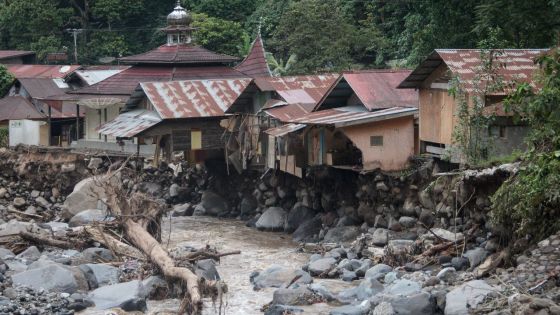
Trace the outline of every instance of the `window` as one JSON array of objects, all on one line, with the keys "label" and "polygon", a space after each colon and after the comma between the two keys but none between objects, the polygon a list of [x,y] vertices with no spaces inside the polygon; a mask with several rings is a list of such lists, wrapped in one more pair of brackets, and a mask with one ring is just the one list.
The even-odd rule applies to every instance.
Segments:
[{"label": "window", "polygon": [[383,136],[371,136],[370,139],[370,146],[383,146]]},{"label": "window", "polygon": [[488,132],[490,137],[499,138],[506,138],[506,127],[504,126],[490,126]]},{"label": "window", "polygon": [[191,130],[191,150],[197,150],[202,149],[202,134],[201,130]]}]

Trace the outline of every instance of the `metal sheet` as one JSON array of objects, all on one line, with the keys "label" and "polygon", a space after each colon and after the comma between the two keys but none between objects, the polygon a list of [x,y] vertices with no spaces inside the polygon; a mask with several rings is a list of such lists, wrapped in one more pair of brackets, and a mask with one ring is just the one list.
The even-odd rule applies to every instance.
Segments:
[{"label": "metal sheet", "polygon": [[142,88],[154,108],[163,119],[206,117],[217,117],[225,115],[225,110],[235,102],[235,101],[250,84],[251,79],[232,79],[230,80],[200,80],[182,81],[141,83]]},{"label": "metal sheet", "polygon": [[90,70],[84,69],[86,70],[77,70],[76,73],[83,81],[87,83],[87,85],[92,85],[102,81],[106,79],[123,71],[125,69],[103,70]]},{"label": "metal sheet", "polygon": [[311,103],[315,104],[321,100],[335,82],[339,76],[338,74],[327,74],[323,75],[293,76],[282,77],[260,78],[255,78],[255,84],[263,91],[273,91],[278,93],[287,103]]},{"label": "metal sheet", "polygon": [[292,132],[294,132],[302,129],[306,127],[306,125],[302,124],[296,124],[290,123],[292,124],[287,124],[277,127],[265,130],[264,132],[270,135],[275,137],[279,137],[284,136]]},{"label": "metal sheet", "polygon": [[75,71],[81,68],[81,66],[73,65],[8,65],[7,67],[9,72],[13,74],[17,79],[28,78],[38,79],[39,78],[64,78]]},{"label": "metal sheet", "polygon": [[271,72],[269,68],[268,63],[266,59],[264,47],[261,37],[259,33],[253,43],[250,51],[246,58],[240,63],[235,67],[235,69],[251,77],[271,77]]},{"label": "metal sheet", "polygon": [[126,138],[133,137],[162,121],[158,114],[152,111],[142,110],[134,110],[119,115],[113,120],[99,127],[97,131],[101,134],[117,137],[121,137]]},{"label": "metal sheet", "polygon": [[28,93],[32,98],[37,99],[46,99],[54,95],[59,95],[64,93],[69,90],[69,87],[64,87],[64,85],[57,84],[54,80],[59,80],[61,79],[43,78],[22,78],[18,80],[22,86]]},{"label": "metal sheet", "polygon": [[[432,72],[426,70],[435,70],[434,64],[438,61],[443,62],[447,65],[453,75],[457,76],[462,84],[464,89],[469,92],[474,90],[475,79],[482,65],[481,58],[481,50],[475,49],[437,49],[422,63],[413,71],[411,75],[400,83],[399,88],[416,88],[420,87],[423,81],[427,79]],[[494,51],[496,74],[502,77],[506,87],[509,83],[520,82],[524,82],[535,86],[533,76],[538,67],[535,63],[535,58],[549,50],[547,49],[503,49]],[[504,90],[492,94],[506,94],[510,91]]]},{"label": "metal sheet", "polygon": [[361,111],[351,107],[342,107],[340,108],[323,110],[310,113],[297,119],[293,119],[291,123],[303,124],[345,126],[371,122],[394,118],[404,116],[413,115],[417,112],[417,108],[403,107],[396,107],[372,112],[366,111]]},{"label": "metal sheet", "polygon": [[283,106],[279,106],[267,109],[264,111],[266,114],[283,122],[289,122],[293,120],[301,117],[309,113],[313,110],[314,104],[290,104]]},{"label": "metal sheet", "polygon": [[18,120],[27,119],[46,119],[46,115],[38,111],[26,98],[19,96],[8,96],[0,99],[0,121]]},{"label": "metal sheet", "polygon": [[31,51],[11,50],[0,50],[0,60],[5,59],[9,59],[18,57],[22,57],[31,55],[35,55],[35,53]]},{"label": "metal sheet", "polygon": [[219,63],[228,63],[238,61],[239,58],[213,52],[198,46],[190,45],[175,45],[171,46],[167,45],[163,45],[148,52],[136,55],[120,58],[120,62],[131,64],[186,64]]}]

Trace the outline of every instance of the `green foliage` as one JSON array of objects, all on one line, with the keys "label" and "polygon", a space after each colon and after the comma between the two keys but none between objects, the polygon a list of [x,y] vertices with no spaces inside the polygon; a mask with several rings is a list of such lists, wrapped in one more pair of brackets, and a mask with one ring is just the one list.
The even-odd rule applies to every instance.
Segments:
[{"label": "green foliage", "polygon": [[282,59],[278,60],[270,53],[267,53],[266,56],[268,64],[271,70],[273,76],[282,76],[287,74],[290,73],[291,68],[296,64],[297,60],[297,56],[295,55],[291,55],[285,63]]},{"label": "green foliage", "polygon": [[187,0],[182,2],[186,7],[198,13],[204,13],[217,18],[239,22],[245,21],[256,9],[261,2],[261,0]]},{"label": "green foliage", "polygon": [[4,147],[8,147],[9,143],[9,130],[6,128],[0,128],[0,148]]},{"label": "green foliage", "polygon": [[525,121],[532,128],[528,139],[531,146],[525,155],[521,170],[504,184],[500,188],[492,198],[493,204],[492,218],[497,223],[510,228],[512,233],[518,236],[529,234],[538,240],[560,230],[560,222],[558,218],[560,214],[560,109],[558,105],[560,101],[560,52],[556,49],[549,54],[540,58],[539,62],[542,70],[540,81],[542,88],[536,91],[527,85],[521,85],[513,95],[507,101],[508,109],[513,111],[519,119]]},{"label": "green foliage", "polygon": [[224,20],[218,18],[210,17],[204,14],[194,14],[194,19],[193,26],[199,28],[195,35],[195,41],[199,44],[210,50],[231,55],[240,55],[240,48],[243,48],[244,40],[244,33],[240,24],[236,22]]},{"label": "green foliage", "polygon": [[2,97],[6,94],[13,83],[15,79],[11,73],[9,72],[5,66],[0,64],[0,97]]}]

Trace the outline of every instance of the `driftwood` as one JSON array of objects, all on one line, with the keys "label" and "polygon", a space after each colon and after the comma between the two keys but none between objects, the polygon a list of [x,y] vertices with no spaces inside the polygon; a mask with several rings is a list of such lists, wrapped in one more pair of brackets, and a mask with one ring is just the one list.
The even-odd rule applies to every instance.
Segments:
[{"label": "driftwood", "polygon": [[20,237],[25,240],[39,245],[43,245],[61,248],[64,249],[85,248],[85,244],[82,242],[72,242],[55,239],[50,236],[43,235],[35,233],[27,232],[23,231],[19,233]]},{"label": "driftwood", "polygon": [[121,256],[125,256],[138,259],[144,259],[144,255],[137,249],[118,240],[106,233],[105,233],[100,229],[96,227],[90,226],[86,226],[84,230],[93,240],[102,244],[108,248],[112,252],[115,257]]}]

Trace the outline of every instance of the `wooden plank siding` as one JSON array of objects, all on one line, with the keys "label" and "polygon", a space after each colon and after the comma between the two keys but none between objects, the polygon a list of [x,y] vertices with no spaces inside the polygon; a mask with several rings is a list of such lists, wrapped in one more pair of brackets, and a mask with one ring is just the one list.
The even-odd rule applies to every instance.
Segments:
[{"label": "wooden plank siding", "polygon": [[420,113],[419,132],[420,141],[430,142],[448,145],[451,145],[453,141],[453,132],[455,121],[456,104],[453,96],[449,95],[447,90],[429,89],[420,89],[419,94],[420,104],[419,109]]},{"label": "wooden plank siding", "polygon": [[160,135],[176,135],[173,140],[173,149],[176,151],[190,150],[191,136],[190,132],[193,130],[200,130],[202,133],[201,137],[202,145],[202,150],[208,150],[223,149],[225,141],[222,137],[224,130],[220,125],[221,118],[215,118],[211,119],[198,119],[176,120],[165,121],[141,134],[144,137],[150,137]]}]

